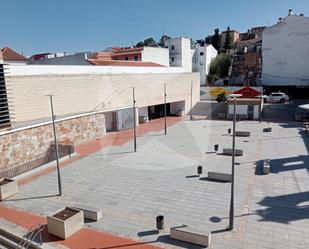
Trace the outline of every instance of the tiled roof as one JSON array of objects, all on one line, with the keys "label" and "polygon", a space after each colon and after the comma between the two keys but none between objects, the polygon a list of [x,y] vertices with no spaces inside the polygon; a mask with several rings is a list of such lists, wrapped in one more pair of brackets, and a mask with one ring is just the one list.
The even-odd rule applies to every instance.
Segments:
[{"label": "tiled roof", "polygon": [[27,59],[25,57],[11,49],[7,47],[3,48],[1,50],[4,62],[5,61],[27,61]]},{"label": "tiled roof", "polygon": [[111,60],[103,60],[89,59],[88,62],[94,65],[109,66],[123,66],[142,67],[163,67],[165,66],[152,62],[133,61],[129,61]]}]

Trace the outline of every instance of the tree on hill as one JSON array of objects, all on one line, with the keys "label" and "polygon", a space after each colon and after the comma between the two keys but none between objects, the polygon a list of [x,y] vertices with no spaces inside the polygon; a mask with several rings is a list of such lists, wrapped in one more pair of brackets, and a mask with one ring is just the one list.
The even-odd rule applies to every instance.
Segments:
[{"label": "tree on hill", "polygon": [[207,45],[212,44],[212,38],[213,36],[212,35],[208,35],[205,39],[205,42]]},{"label": "tree on hill", "polygon": [[230,27],[228,26],[226,31],[226,35],[223,48],[224,48],[225,51],[231,49],[232,47],[232,40],[231,36]]},{"label": "tree on hill", "polygon": [[229,69],[231,64],[231,57],[228,55],[224,54],[220,54],[211,62],[210,67],[210,69],[208,79],[208,81],[212,82],[216,79],[218,78],[222,78],[227,77],[229,73]]},{"label": "tree on hill", "polygon": [[170,39],[171,37],[167,35],[162,35],[162,36],[159,41],[158,44],[158,46],[162,46],[163,48],[164,45],[164,41]]},{"label": "tree on hill", "polygon": [[151,37],[148,38],[143,41],[138,42],[136,45],[136,47],[151,46],[157,46],[157,42]]},{"label": "tree on hill", "polygon": [[211,41],[212,39],[212,44],[214,48],[218,51],[220,51],[221,47],[221,40],[219,32],[219,28],[217,28],[213,31],[215,32],[214,35],[213,34]]}]

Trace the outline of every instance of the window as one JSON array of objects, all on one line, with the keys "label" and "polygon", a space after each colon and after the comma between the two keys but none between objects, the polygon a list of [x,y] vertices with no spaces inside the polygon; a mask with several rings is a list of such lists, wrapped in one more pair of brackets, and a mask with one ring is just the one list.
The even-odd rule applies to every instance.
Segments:
[{"label": "window", "polygon": [[174,62],[174,57],[171,57],[171,62]]},{"label": "window", "polygon": [[175,49],[174,45],[171,45],[171,50],[174,50]]},{"label": "window", "polygon": [[204,54],[204,52],[200,52],[200,56],[203,56]]},{"label": "window", "polygon": [[134,56],[134,61],[138,61],[138,56]]}]

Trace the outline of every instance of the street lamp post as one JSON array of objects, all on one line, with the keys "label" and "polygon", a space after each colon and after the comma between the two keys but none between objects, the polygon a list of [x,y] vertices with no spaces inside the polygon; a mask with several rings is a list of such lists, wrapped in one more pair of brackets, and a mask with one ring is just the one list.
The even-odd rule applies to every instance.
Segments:
[{"label": "street lamp post", "polygon": [[191,81],[191,91],[190,106],[190,120],[192,120],[193,119],[192,114],[192,107],[193,103],[192,105],[193,99],[193,95],[192,97],[193,93],[193,81]]},{"label": "street lamp post", "polygon": [[133,111],[134,123],[133,127],[134,143],[134,152],[138,151],[137,150],[136,135],[136,107],[135,92],[135,87],[132,87],[133,93],[132,91],[133,97],[132,95],[133,99]]},{"label": "street lamp post", "polygon": [[63,195],[62,194],[62,189],[61,178],[59,162],[59,156],[58,145],[56,131],[55,122],[55,118],[53,106],[53,95],[47,95],[50,99],[50,105],[52,117],[53,132],[54,138],[55,150],[56,156],[57,172],[58,178],[58,182],[59,196]]},{"label": "street lamp post", "polygon": [[165,116],[164,123],[165,135],[167,135],[167,108],[166,104],[167,106],[166,101],[167,96],[166,91],[166,82],[164,85],[164,118]]},{"label": "street lamp post", "polygon": [[243,95],[239,94],[230,94],[229,97],[233,98],[234,101],[233,106],[233,130],[232,149],[232,172],[231,191],[230,205],[229,218],[229,230],[233,230],[234,224],[234,189],[235,171],[235,139],[236,121],[236,101],[237,97],[241,97]]}]

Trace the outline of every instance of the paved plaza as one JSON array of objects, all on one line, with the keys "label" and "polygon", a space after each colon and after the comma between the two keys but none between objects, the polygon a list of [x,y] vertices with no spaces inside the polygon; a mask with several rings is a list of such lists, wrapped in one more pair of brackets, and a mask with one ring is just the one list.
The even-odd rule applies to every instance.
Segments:
[{"label": "paved plaza", "polygon": [[[213,232],[211,245],[212,249],[246,248],[250,249],[261,248],[309,248],[309,159],[308,155],[309,139],[298,123],[261,123],[253,121],[237,121],[237,130],[251,131],[251,137],[236,137],[236,149],[244,149],[244,156],[236,157],[235,174],[235,228],[233,232],[225,231],[229,221],[230,183],[211,181],[207,178],[207,171],[231,172],[231,157],[220,154],[223,148],[232,146],[232,137],[228,132],[233,123],[229,121],[200,120],[196,121],[184,120],[176,123],[168,129],[168,135],[164,135],[162,131],[149,132],[137,138],[137,152],[133,153],[133,144],[132,140],[122,144],[110,146],[87,156],[74,155],[75,160],[61,170],[64,193],[63,197],[58,197],[57,176],[55,171],[42,176],[22,186],[19,193],[1,204],[39,215],[48,215],[66,205],[85,205],[103,208],[103,218],[97,222],[88,222],[86,226],[115,235],[143,242],[151,242],[152,245],[165,248],[201,248],[169,239],[169,227],[185,224],[200,229],[209,229]],[[165,230],[159,234],[154,233],[156,215],[165,215]],[[271,171],[270,175],[263,175],[261,167],[263,159],[270,159]],[[197,165],[203,165],[203,173],[199,178],[196,174]],[[262,133],[264,127],[272,127],[272,133]],[[219,150],[216,154],[213,148],[214,144],[219,144]]]}]

